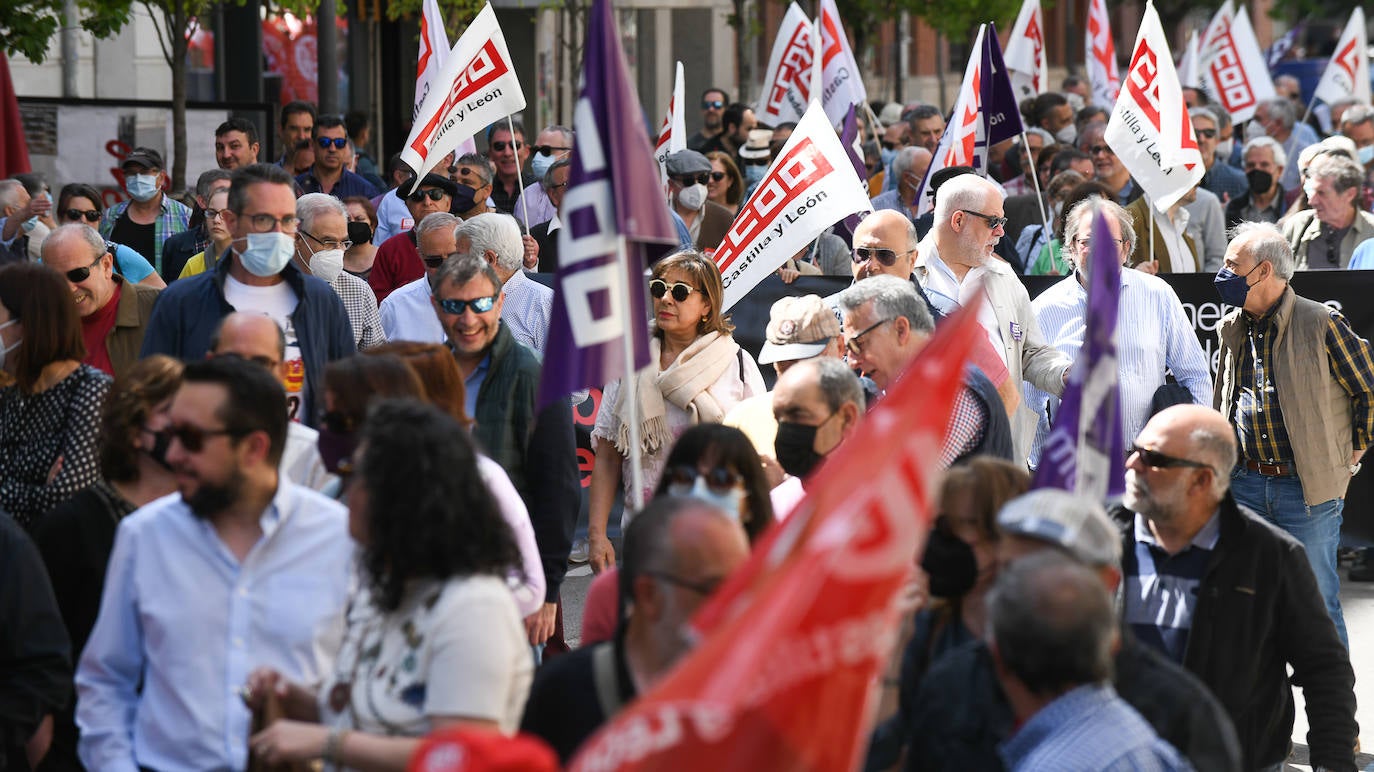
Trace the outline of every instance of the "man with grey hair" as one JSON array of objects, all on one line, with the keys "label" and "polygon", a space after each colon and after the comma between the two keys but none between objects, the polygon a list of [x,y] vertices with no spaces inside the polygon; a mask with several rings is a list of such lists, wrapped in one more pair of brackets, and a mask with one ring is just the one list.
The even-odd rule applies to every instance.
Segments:
[{"label": "man with grey hair", "polygon": [[542,357],[552,310],[553,293],[551,289],[528,278],[523,271],[524,248],[519,225],[514,216],[498,213],[480,214],[460,224],[454,233],[457,253],[481,258],[491,265],[499,280],[503,296],[501,317],[517,340],[532,349]]},{"label": "man with grey hair", "polygon": [[530,148],[529,163],[530,176],[525,178],[532,181],[525,187],[521,197],[522,205],[516,208],[514,214],[523,226],[522,231],[527,232],[535,225],[548,221],[556,214],[556,206],[547,194],[547,190],[542,183],[544,176],[554,163],[569,158],[574,145],[574,133],[571,128],[560,125],[550,125],[541,130]]},{"label": "man with grey hair", "polygon": [[836,451],[855,431],[866,409],[866,398],[860,378],[839,358],[821,355],[798,361],[781,374],[771,393],[771,404],[776,424],[776,433],[769,453],[789,476],[770,493],[775,517],[783,520],[805,496],[805,481],[827,456]]},{"label": "man with grey hair", "polygon": [[871,203],[874,210],[896,210],[914,221],[917,215],[917,207],[916,196],[932,158],[931,152],[920,146],[913,145],[902,148],[897,154],[891,165],[891,173],[896,182],[895,187],[880,194],[872,199]]},{"label": "man with grey hair", "polygon": [[[1121,270],[1118,328],[1136,332],[1117,335],[1117,360],[1123,437],[1134,437],[1148,420],[1155,392],[1165,383],[1168,371],[1190,393],[1195,404],[1209,404],[1212,392],[1209,364],[1175,290],[1164,280],[1138,270]],[[1137,242],[1130,215],[1118,204],[1092,197],[1076,205],[1065,218],[1063,250],[1067,260],[1076,267],[1074,273],[1045,290],[1031,304],[1047,343],[1069,358],[1076,359],[1084,343],[1087,320],[1087,281],[1091,263],[1093,216],[1100,211],[1117,227],[1120,261],[1127,262]],[[1023,387],[1025,402],[1038,416],[1038,429],[1029,459],[1032,467],[1038,466],[1041,448],[1058,410],[1059,399],[1027,383]]]},{"label": "man with grey hair", "polygon": [[1294,253],[1298,270],[1326,270],[1347,268],[1354,251],[1359,244],[1374,237],[1374,215],[1362,209],[1360,196],[1365,178],[1364,169],[1360,164],[1341,154],[1323,153],[1316,156],[1307,168],[1304,186],[1310,209],[1298,212],[1282,222],[1283,233]]},{"label": "man with grey hair", "polygon": [[1271,137],[1263,136],[1253,138],[1246,142],[1242,149],[1243,166],[1247,185],[1246,193],[1228,202],[1226,209],[1227,231],[1231,230],[1242,222],[1262,222],[1277,223],[1285,214],[1287,205],[1286,192],[1280,184],[1288,160],[1282,146]]},{"label": "man with grey hair", "polygon": [[[1004,231],[1002,192],[992,183],[976,175],[964,174],[943,183],[936,203],[934,226],[926,241],[933,247],[921,255],[915,266],[915,275],[936,308],[946,315],[971,302],[979,301],[979,321],[995,354],[1007,370],[1006,381],[1015,388],[1024,380],[1050,394],[1062,395],[1071,361],[1046,343],[1034,314],[1027,291],[1010,267],[992,254]],[[1028,457],[1036,430],[1036,414],[1023,402],[1010,409],[1014,459],[1022,462]]]},{"label": "man with grey hair", "polygon": [[1221,128],[1221,123],[1216,110],[1210,107],[1196,107],[1189,111],[1197,143],[1206,171],[1200,183],[1201,187],[1215,194],[1223,205],[1246,192],[1247,184],[1244,173],[1229,164],[1229,157],[1222,157],[1218,152]]},{"label": "man with grey hair", "polygon": [[27,261],[28,235],[40,217],[48,214],[53,206],[51,200],[44,197],[31,197],[21,181],[14,179],[2,179],[0,183],[0,263]]},{"label": "man with grey hair", "polygon": [[[1234,466],[1238,456],[1234,431],[1225,414],[1204,406],[1178,404],[1155,415],[1135,439],[1126,463],[1126,492],[1116,518],[1130,527],[1123,535],[1124,622],[1143,642],[1166,654],[1201,679],[1224,706],[1235,724],[1247,769],[1280,769],[1288,753],[1294,717],[1293,685],[1301,685],[1309,727],[1307,738],[1313,768],[1353,772],[1356,737],[1354,675],[1346,647],[1322,604],[1320,588],[1298,540],[1251,512],[1238,494],[1237,486],[1250,485],[1249,451],[1243,450],[1244,465]],[[1270,485],[1270,501],[1290,496]],[[1246,251],[1256,233],[1239,237]],[[1259,479],[1281,483],[1281,476],[1267,475]]]},{"label": "man with grey hair", "polygon": [[1219,357],[1213,404],[1234,425],[1242,456],[1231,478],[1236,499],[1287,531],[1303,543],[1326,608],[1343,641],[1347,640],[1339,595],[1337,556],[1345,494],[1374,435],[1374,359],[1368,342],[1356,334],[1338,310],[1296,295],[1289,284],[1296,264],[1287,242],[1274,225],[1245,223],[1237,228],[1216,283],[1222,301],[1236,307],[1218,323]]},{"label": "man with grey hair", "polygon": [[555,273],[558,268],[558,231],[563,227],[560,219],[562,203],[567,189],[570,174],[570,161],[565,158],[554,163],[545,173],[540,182],[545,195],[554,207],[554,214],[546,220],[535,225],[529,229],[529,235],[536,243],[536,265],[531,267],[527,261],[525,268],[537,269],[540,273]]},{"label": "man with grey hair", "polygon": [[[909,282],[887,276],[877,276],[856,283],[840,293],[838,300],[845,332],[845,346],[851,366],[872,380],[884,393],[924,347],[935,328],[933,319]],[[941,466],[946,467],[970,456],[984,454],[1012,460],[1013,444],[1011,431],[1001,399],[991,381],[976,367],[965,369],[964,386],[958,393],[940,453]]]},{"label": "man with grey hair", "polygon": [[382,301],[379,308],[380,319],[386,338],[392,341],[409,341],[427,343],[443,343],[444,331],[435,315],[432,302],[434,281],[440,267],[446,259],[459,253],[456,240],[456,231],[462,220],[447,212],[435,212],[426,216],[413,230],[425,272],[423,276],[400,287]]},{"label": "man with grey hair", "polygon": [[1359,162],[1363,165],[1367,165],[1374,160],[1374,107],[1364,104],[1353,104],[1341,115],[1339,124],[1340,134],[1352,140],[1355,144],[1357,149]]},{"label": "man with grey hair", "polygon": [[367,282],[343,270],[343,253],[353,245],[348,238],[348,217],[346,208],[340,199],[326,193],[306,193],[296,200],[298,225],[294,258],[301,269],[328,283],[342,301],[350,321],[356,346],[359,351],[385,343],[386,339],[375,296]]},{"label": "man with grey hair", "polygon": [[189,221],[187,230],[170,236],[163,244],[163,263],[161,275],[166,283],[177,279],[188,260],[194,255],[204,252],[210,245],[208,210],[212,195],[219,190],[229,190],[231,171],[221,168],[206,170],[197,179],[194,196],[196,204]]},{"label": "man with grey hair", "polygon": [[[1297,109],[1292,101],[1282,97],[1261,101],[1256,107],[1254,115],[1247,127],[1246,140],[1258,136],[1268,136],[1279,142],[1288,158],[1297,158],[1305,148],[1318,142],[1319,138],[1311,127],[1297,121]],[[1301,183],[1298,166],[1294,165],[1287,168],[1279,183],[1287,190],[1297,189]]]}]

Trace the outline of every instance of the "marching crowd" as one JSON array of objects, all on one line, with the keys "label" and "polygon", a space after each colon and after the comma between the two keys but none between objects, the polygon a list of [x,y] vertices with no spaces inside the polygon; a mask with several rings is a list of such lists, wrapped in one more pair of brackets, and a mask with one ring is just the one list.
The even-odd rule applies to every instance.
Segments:
[{"label": "marching crowd", "polygon": [[[1281,769],[1290,749],[1297,684],[1303,691],[1313,768],[1354,771],[1358,729],[1338,566],[1344,495],[1374,434],[1374,353],[1337,311],[1292,292],[1295,271],[1374,267],[1374,107],[1332,104],[1330,137],[1320,138],[1285,88],[1243,127],[1187,89],[1206,175],[1170,212],[1155,215],[1103,137],[1107,115],[1076,77],[1021,106],[1027,132],[990,152],[989,178],[961,166],[926,175],[945,123],[933,105],[876,105],[863,147],[874,213],[821,235],[777,269],[784,283],[820,273],[854,280],[834,298],[798,293],[773,304],[760,352],[737,343],[713,254],[796,125],[765,126],[718,87],[701,94],[702,130],[664,163],[679,251],[647,267],[652,361],[630,381],[605,384],[587,450],[578,451],[573,410],[585,393],[540,407],[537,391],[555,292],[531,274],[555,272],[574,131],[501,121],[484,132],[486,152],[447,156],[429,170],[373,161],[366,115],[327,116],[298,101],[280,111],[281,158],[262,158],[258,125],[231,118],[213,136],[216,164],[178,201],[157,150],[137,147],[121,161],[123,202],[77,182],[53,192],[38,174],[0,183],[0,770],[217,770],[318,761],[337,769],[444,769],[445,743],[459,743],[483,769],[553,769],[692,650],[691,615],[805,495],[810,474],[841,448],[948,316],[975,301],[984,335],[972,349],[942,444],[933,531],[899,603],[907,624],[883,674],[867,769]],[[1049,434],[1089,327],[1086,297],[1095,217],[1107,221],[1121,265],[1118,360],[1126,494],[1116,503],[1030,486],[1034,470],[1060,461]],[[1157,273],[1211,272],[1225,304],[1215,376],[1175,292]],[[571,561],[593,567],[577,649],[566,644],[561,589]],[[1033,301],[1017,274],[1064,276]],[[587,536],[575,540],[587,463]],[[1359,557],[1350,578],[1374,579],[1374,558]]]}]

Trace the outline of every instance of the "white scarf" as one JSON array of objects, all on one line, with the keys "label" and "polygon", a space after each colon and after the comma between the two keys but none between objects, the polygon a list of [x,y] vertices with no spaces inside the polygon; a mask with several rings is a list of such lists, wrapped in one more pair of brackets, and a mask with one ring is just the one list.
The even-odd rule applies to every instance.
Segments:
[{"label": "white scarf", "polygon": [[621,423],[615,439],[615,447],[624,455],[628,455],[630,442],[628,395],[633,395],[637,403],[641,429],[641,449],[646,454],[654,454],[675,441],[666,419],[666,399],[688,413],[692,423],[718,423],[724,419],[724,409],[708,390],[737,360],[739,348],[732,337],[713,331],[697,337],[666,369],[660,370],[661,344],[657,336],[650,339],[650,365],[635,375],[631,384],[622,383],[615,409]]}]

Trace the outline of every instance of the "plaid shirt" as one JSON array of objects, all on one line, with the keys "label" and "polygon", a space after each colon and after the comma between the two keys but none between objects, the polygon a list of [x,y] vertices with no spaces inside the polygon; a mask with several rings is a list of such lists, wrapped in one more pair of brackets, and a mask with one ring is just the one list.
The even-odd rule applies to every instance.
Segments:
[{"label": "plaid shirt", "polygon": [[976,448],[983,438],[987,428],[988,418],[985,406],[965,384],[957,393],[954,406],[940,452],[940,460],[941,468],[948,468],[956,460]]},{"label": "plaid shirt", "polygon": [[352,328],[356,346],[359,351],[386,343],[387,339],[384,333],[375,297],[369,285],[361,279],[345,271],[341,271],[330,284],[343,303]]},{"label": "plaid shirt", "polygon": [[[1245,315],[1247,341],[1242,353],[1237,380],[1239,389],[1234,418],[1244,458],[1266,463],[1287,464],[1294,462],[1292,447],[1283,419],[1276,384],[1268,364],[1272,362],[1274,335],[1278,329],[1274,319],[1277,307],[1258,319]],[[1341,314],[1332,309],[1325,338],[1330,374],[1351,397],[1353,420],[1352,449],[1362,450],[1369,446],[1374,435],[1374,404],[1369,397],[1374,390],[1374,362],[1368,342],[1356,335]]]},{"label": "plaid shirt", "polygon": [[[150,257],[155,271],[160,274],[162,270],[162,255],[164,242],[172,235],[187,231],[192,210],[164,193],[160,193],[161,197],[160,213],[154,222],[154,255]],[[104,239],[109,240],[116,222],[126,211],[133,202],[126,199],[105,211],[98,230]]]}]

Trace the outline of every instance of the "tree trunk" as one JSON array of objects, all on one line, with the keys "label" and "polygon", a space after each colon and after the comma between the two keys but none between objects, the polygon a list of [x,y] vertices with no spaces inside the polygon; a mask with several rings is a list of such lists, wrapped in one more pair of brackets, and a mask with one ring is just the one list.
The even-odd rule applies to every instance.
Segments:
[{"label": "tree trunk", "polygon": [[179,192],[185,189],[185,174],[187,146],[186,141],[186,117],[187,101],[186,62],[189,44],[186,35],[188,23],[187,4],[181,0],[171,0],[171,35],[170,46],[172,54],[170,63],[172,75],[173,161],[171,172],[172,192]]}]

